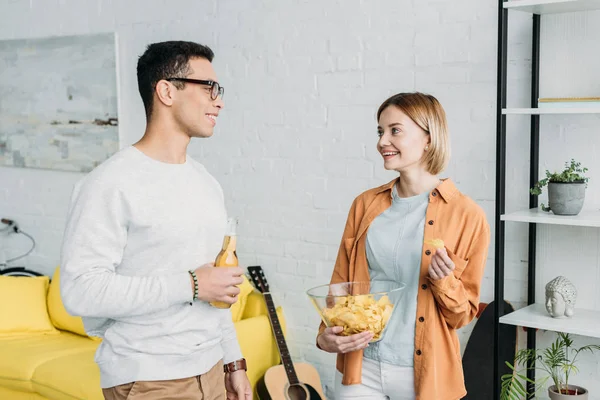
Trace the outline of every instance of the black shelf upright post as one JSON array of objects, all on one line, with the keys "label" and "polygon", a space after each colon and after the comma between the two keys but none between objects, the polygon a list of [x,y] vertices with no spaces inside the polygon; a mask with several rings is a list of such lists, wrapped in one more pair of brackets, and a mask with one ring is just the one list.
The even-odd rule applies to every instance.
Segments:
[{"label": "black shelf upright post", "polygon": [[494,399],[499,400],[501,387],[500,372],[504,364],[500,352],[499,319],[503,314],[504,310],[504,259],[505,227],[501,217],[505,210],[506,168],[506,117],[502,111],[506,107],[507,77],[508,12],[503,5],[503,0],[498,0],[498,25],[497,94],[496,127],[497,131],[496,140],[496,181],[495,216],[495,247],[494,304],[495,321],[494,332],[494,358],[493,362],[494,384]]},{"label": "black shelf upright post", "polygon": [[[539,88],[540,54],[540,31],[541,17],[537,14],[533,14],[532,53],[532,72],[531,95],[531,108],[538,108]],[[530,142],[530,173],[529,188],[533,187],[538,180],[539,174],[539,150],[540,140],[539,136],[540,124],[540,114],[532,114],[531,119]],[[527,286],[528,296],[528,305],[535,304],[536,256],[536,249],[537,225],[530,222],[528,236],[528,282]],[[527,328],[527,349],[535,349],[536,345],[536,329],[532,328]],[[538,208],[538,197],[530,193],[529,200],[529,208]],[[527,372],[528,379],[535,380],[535,370],[530,368]],[[527,386],[528,392],[534,392],[534,385],[528,381]]]},{"label": "black shelf upright post", "polygon": [[[504,0],[498,0],[498,49],[497,94],[496,178],[495,237],[495,291],[494,295],[496,319],[494,333],[494,400],[500,400],[501,380],[500,372],[504,365],[500,352],[499,321],[504,311],[505,225],[500,216],[505,213],[506,179],[506,117],[501,111],[506,108],[507,88],[508,42],[508,11],[503,6]],[[537,109],[539,94],[540,54],[540,34],[541,16],[533,13],[531,107]],[[527,299],[528,305],[535,304],[536,252],[537,225],[531,222],[528,227],[528,268]],[[529,187],[533,187],[539,178],[539,146],[540,114],[532,114],[530,132],[530,166]],[[533,350],[536,346],[536,329],[527,328],[527,348]],[[538,208],[538,197],[530,194],[529,199],[529,208]],[[528,370],[527,377],[535,381],[535,370]],[[534,390],[533,385],[528,383],[527,388],[530,393]]]}]

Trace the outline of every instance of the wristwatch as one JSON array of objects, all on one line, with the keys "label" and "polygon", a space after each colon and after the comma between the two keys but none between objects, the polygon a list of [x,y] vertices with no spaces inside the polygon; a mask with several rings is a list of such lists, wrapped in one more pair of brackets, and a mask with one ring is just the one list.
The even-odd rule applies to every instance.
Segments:
[{"label": "wristwatch", "polygon": [[224,373],[229,373],[234,372],[238,370],[242,370],[247,371],[247,366],[245,358],[244,358],[237,360],[224,365]]}]

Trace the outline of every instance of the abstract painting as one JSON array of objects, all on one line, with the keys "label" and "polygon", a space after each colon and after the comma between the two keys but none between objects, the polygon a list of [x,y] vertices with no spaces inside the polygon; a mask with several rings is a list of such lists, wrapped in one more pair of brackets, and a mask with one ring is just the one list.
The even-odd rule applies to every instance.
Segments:
[{"label": "abstract painting", "polygon": [[0,166],[49,169],[67,171],[88,172],[119,150],[117,103],[117,86],[115,34],[107,34],[8,40],[0,41],[0,134]]}]

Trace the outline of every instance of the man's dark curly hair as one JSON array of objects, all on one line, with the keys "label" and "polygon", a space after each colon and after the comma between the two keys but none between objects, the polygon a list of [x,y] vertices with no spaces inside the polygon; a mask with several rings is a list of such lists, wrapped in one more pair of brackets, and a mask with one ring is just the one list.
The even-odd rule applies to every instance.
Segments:
[{"label": "man's dark curly hair", "polygon": [[[164,42],[154,43],[149,45],[143,55],[139,57],[137,67],[138,88],[145,108],[147,120],[150,120],[153,104],[153,94],[156,84],[162,79],[173,77],[185,78],[190,72],[189,60],[196,58],[203,58],[211,62],[214,57],[213,51],[208,47],[197,43],[185,41],[168,41]],[[186,83],[183,82],[172,82],[178,89],[182,89]]]}]

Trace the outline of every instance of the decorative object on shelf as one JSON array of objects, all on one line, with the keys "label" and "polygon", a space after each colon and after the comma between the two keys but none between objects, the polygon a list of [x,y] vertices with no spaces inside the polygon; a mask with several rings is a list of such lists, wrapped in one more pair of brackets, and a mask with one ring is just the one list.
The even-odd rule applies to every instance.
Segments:
[{"label": "decorative object on shelf", "polygon": [[600,97],[570,97],[566,98],[538,98],[538,108],[566,108],[589,107],[600,107]]},{"label": "decorative object on shelf", "polygon": [[552,173],[546,170],[546,178],[539,180],[529,192],[534,195],[540,195],[544,186],[548,185],[548,204],[547,208],[542,202],[541,207],[543,211],[551,211],[557,215],[578,215],[582,208],[585,198],[585,190],[589,179],[584,175],[589,169],[581,167],[581,163],[571,159],[570,163],[566,161],[564,171]]},{"label": "decorative object on shelf", "polygon": [[574,315],[574,311],[577,295],[577,291],[575,287],[568,279],[563,276],[558,276],[546,284],[545,291],[546,303],[546,309],[552,318],[559,318],[563,316],[571,317]]},{"label": "decorative object on shelf", "polygon": [[[503,375],[501,379],[501,400],[528,398],[538,395],[545,386],[548,379],[552,379],[553,385],[548,388],[548,395],[551,400],[569,399],[588,400],[588,391],[584,388],[568,384],[571,375],[579,371],[576,362],[579,353],[588,351],[592,353],[600,349],[600,345],[587,345],[576,349],[572,347],[573,341],[569,333],[558,332],[558,336],[552,345],[544,349],[523,349],[517,352],[515,359],[515,366],[507,362],[513,373]],[[538,369],[546,372],[548,375],[535,380],[530,379],[525,375],[526,370]],[[534,385],[532,391],[528,391],[525,387],[524,382]],[[524,368],[520,370],[515,370],[518,365]]]}]

